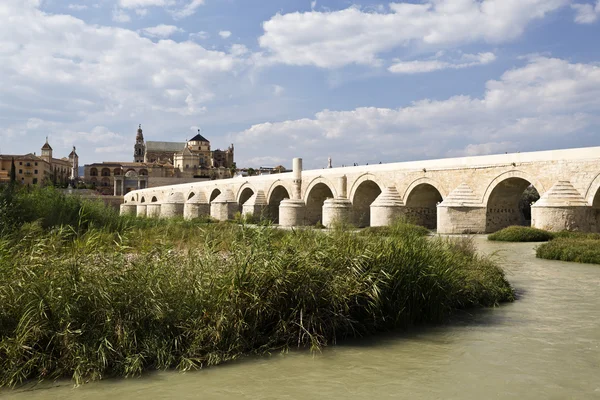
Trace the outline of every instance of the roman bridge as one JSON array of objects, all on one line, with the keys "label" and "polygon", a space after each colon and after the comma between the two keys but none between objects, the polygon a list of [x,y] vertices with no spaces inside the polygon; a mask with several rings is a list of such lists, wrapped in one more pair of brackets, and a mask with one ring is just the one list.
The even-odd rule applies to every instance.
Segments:
[{"label": "roman bridge", "polygon": [[329,227],[335,220],[346,220],[358,226],[386,226],[399,216],[405,216],[417,223],[442,233],[476,233],[493,232],[510,225],[522,225],[527,223],[519,205],[523,192],[532,185],[541,197],[531,208],[531,226],[557,231],[561,230],[600,231],[600,147],[587,148],[419,161],[302,171],[302,159],[293,159],[293,172],[169,186],[133,191],[125,195],[121,210],[122,214],[162,218],[180,216],[190,219],[205,215],[221,220],[232,219],[238,212],[266,217],[283,226],[315,225],[318,221]]}]

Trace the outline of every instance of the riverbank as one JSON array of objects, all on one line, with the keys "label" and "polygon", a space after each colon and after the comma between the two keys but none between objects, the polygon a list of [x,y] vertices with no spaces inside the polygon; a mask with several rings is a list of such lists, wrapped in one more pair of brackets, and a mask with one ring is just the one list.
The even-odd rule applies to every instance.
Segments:
[{"label": "riverbank", "polygon": [[133,376],[149,370],[177,369],[188,370],[217,364],[248,355],[278,352],[294,347],[318,349],[341,340],[419,324],[443,321],[457,309],[494,306],[515,298],[502,270],[489,258],[477,255],[470,241],[426,237],[402,224],[386,230],[358,235],[345,228],[325,233],[315,230],[285,231],[266,226],[250,228],[233,224],[148,220],[128,221],[108,216],[106,226],[82,205],[77,222],[59,226],[41,222],[19,222],[10,232],[4,229],[0,243],[0,386],[15,386],[29,379],[54,379],[67,376],[78,384],[113,376]]},{"label": "riverbank", "polygon": [[516,242],[548,242],[542,244],[536,248],[536,257],[545,259],[584,263],[600,264],[600,234],[596,233],[566,232],[552,232],[528,227],[518,226],[511,226],[488,236],[488,240],[493,241]]}]

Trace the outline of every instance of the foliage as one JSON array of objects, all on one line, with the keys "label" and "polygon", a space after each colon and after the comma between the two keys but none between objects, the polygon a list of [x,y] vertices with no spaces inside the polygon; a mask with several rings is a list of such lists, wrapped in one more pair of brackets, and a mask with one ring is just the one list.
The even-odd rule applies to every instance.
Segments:
[{"label": "foliage", "polygon": [[521,213],[526,221],[531,221],[531,205],[539,200],[540,196],[538,192],[534,186],[528,186],[523,193],[519,201],[519,208]]},{"label": "foliage", "polygon": [[488,236],[488,240],[494,241],[515,242],[542,242],[552,240],[554,237],[554,233],[535,228],[520,226],[510,226],[494,233]]},{"label": "foliage", "polygon": [[16,168],[14,158],[14,156],[11,160],[10,177],[10,184],[13,185],[16,183]]},{"label": "foliage", "polygon": [[148,370],[176,367],[182,371],[216,364],[250,354],[262,354],[297,347],[317,349],[347,337],[355,337],[419,323],[441,322],[455,309],[493,305],[513,300],[513,292],[502,271],[491,260],[477,255],[470,241],[426,237],[412,230],[390,229],[387,234],[357,234],[342,228],[326,232],[309,229],[287,231],[267,227],[249,227],[232,224],[176,220],[127,219],[119,228],[97,226],[84,218],[95,218],[81,212],[77,224],[44,228],[42,221],[26,223],[0,240],[0,385],[15,385],[31,378],[71,377],[78,383],[110,376],[133,376]]},{"label": "foliage", "polygon": [[426,236],[430,234],[430,232],[427,228],[409,223],[404,218],[400,218],[393,222],[390,226],[380,227],[369,227],[362,230],[359,234],[365,236],[391,236],[389,235],[398,236],[409,235]]},{"label": "foliage", "polygon": [[536,256],[539,258],[554,260],[569,261],[583,263],[587,263],[600,264],[600,237],[591,235],[576,238],[570,237],[565,237],[557,238],[547,243],[540,245],[536,250]]}]

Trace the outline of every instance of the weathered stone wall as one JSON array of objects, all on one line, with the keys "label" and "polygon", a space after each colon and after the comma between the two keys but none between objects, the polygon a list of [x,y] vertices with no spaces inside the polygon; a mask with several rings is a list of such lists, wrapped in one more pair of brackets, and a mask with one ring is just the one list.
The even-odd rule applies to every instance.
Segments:
[{"label": "weathered stone wall", "polygon": [[590,207],[534,207],[532,210],[532,226],[536,228],[555,232],[566,231],[597,232],[597,212]]},{"label": "weathered stone wall", "polygon": [[481,233],[485,232],[486,213],[486,209],[482,207],[478,208],[470,207],[438,207],[437,213],[438,217],[437,229],[438,233],[447,234],[462,234]]}]

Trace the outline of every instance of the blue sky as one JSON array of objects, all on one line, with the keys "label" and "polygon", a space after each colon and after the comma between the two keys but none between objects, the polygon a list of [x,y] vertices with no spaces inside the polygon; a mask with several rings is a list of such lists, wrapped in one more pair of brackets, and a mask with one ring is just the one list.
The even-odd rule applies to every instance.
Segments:
[{"label": "blue sky", "polygon": [[290,165],[292,157],[303,157],[308,168],[324,167],[331,156],[334,164],[370,163],[600,145],[600,0],[436,0],[407,2],[262,0],[2,0],[0,10],[0,153],[18,154],[39,151],[48,135],[56,156],[65,156],[75,144],[82,163],[131,160],[137,124],[142,124],[146,140],[184,141],[200,127],[215,149],[235,144],[238,167]]}]

